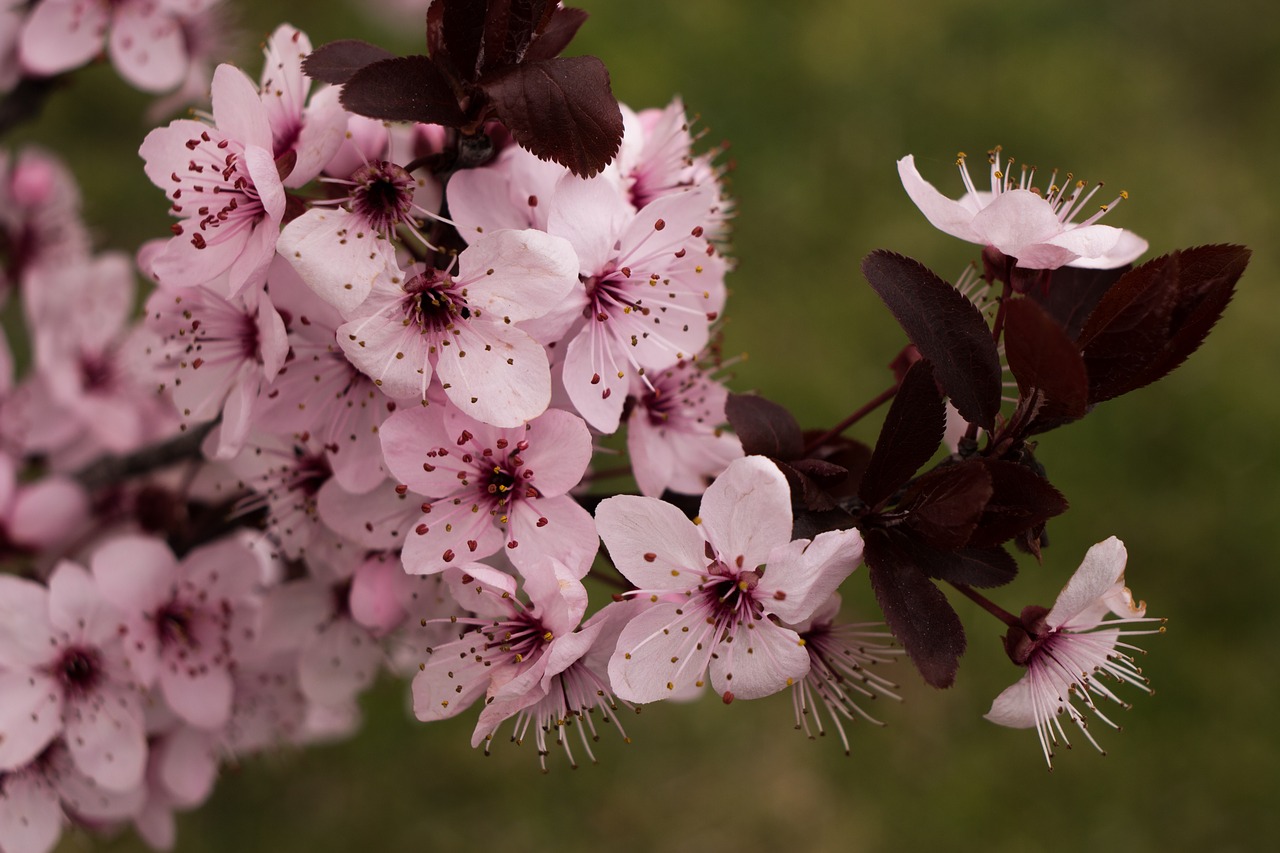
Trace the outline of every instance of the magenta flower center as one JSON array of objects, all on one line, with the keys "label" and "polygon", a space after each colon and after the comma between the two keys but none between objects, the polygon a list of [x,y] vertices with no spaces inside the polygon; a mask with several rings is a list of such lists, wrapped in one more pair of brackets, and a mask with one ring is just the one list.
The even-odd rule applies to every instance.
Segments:
[{"label": "magenta flower center", "polygon": [[102,680],[102,670],[100,656],[96,650],[77,647],[71,647],[64,651],[52,668],[52,673],[70,696],[83,695],[93,690]]},{"label": "magenta flower center", "polygon": [[363,166],[353,174],[352,179],[357,185],[351,196],[351,210],[369,223],[370,227],[381,233],[387,233],[403,222],[409,222],[413,203],[412,191],[414,180],[405,169],[393,163],[383,161]]}]

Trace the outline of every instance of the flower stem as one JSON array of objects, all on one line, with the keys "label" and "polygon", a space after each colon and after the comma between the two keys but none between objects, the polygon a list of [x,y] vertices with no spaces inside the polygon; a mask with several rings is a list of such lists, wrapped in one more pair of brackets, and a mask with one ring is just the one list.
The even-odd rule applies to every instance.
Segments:
[{"label": "flower stem", "polygon": [[1010,627],[1022,627],[1021,621],[1015,616],[994,603],[968,585],[954,582],[948,582],[955,588],[1005,624]]},{"label": "flower stem", "polygon": [[802,455],[806,456],[827,441],[839,435],[862,418],[892,398],[900,387],[896,384],[886,389],[851,414],[834,427],[808,443],[805,447]]},{"label": "flower stem", "polygon": [[191,427],[178,435],[164,442],[146,447],[131,454],[120,456],[103,456],[78,471],[74,477],[89,490],[94,490],[160,469],[181,461],[201,457],[201,443],[218,421],[212,421]]}]

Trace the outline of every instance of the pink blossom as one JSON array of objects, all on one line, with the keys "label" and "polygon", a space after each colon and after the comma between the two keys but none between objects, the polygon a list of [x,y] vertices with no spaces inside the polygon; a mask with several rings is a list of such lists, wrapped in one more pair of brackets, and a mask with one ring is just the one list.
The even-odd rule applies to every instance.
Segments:
[{"label": "pink blossom", "polygon": [[85,65],[100,52],[105,38],[113,65],[130,84],[146,91],[161,92],[174,88],[180,83],[187,69],[188,56],[177,14],[202,11],[217,0],[42,0],[33,10],[25,25],[20,42],[20,57],[25,70],[36,75],[54,75]]},{"label": "pink blossom", "polygon": [[601,726],[612,725],[626,743],[630,742],[619,716],[622,707],[635,710],[630,703],[616,699],[608,680],[607,670],[608,660],[616,646],[619,633],[634,611],[634,602],[612,602],[584,623],[582,627],[541,656],[536,663],[493,691],[480,717],[472,739],[473,747],[483,741],[487,755],[497,729],[506,719],[514,719],[511,742],[520,745],[531,735],[544,773],[551,746],[560,747],[573,768],[578,766],[572,742],[572,730],[576,727],[580,746],[591,762],[596,763],[591,742],[599,739],[597,715]]},{"label": "pink blossom", "polygon": [[571,247],[563,240],[532,230],[494,232],[475,242],[459,256],[457,274],[416,267],[405,280],[377,281],[354,318],[338,330],[338,342],[350,360],[395,399],[427,400],[429,383],[437,373],[448,400],[470,416],[497,427],[515,427],[543,413],[551,399],[550,368],[545,348],[517,326],[520,321],[540,317],[555,307],[576,283],[576,263]]},{"label": "pink blossom", "polygon": [[335,478],[345,491],[363,494],[384,483],[386,476],[378,433],[381,424],[397,407],[367,376],[359,371],[336,344],[336,331],[343,321],[336,311],[317,297],[302,281],[291,266],[278,257],[268,274],[273,305],[288,319],[288,357],[268,387],[264,389],[254,413],[254,422],[260,429],[299,436],[306,433],[323,446]]},{"label": "pink blossom", "polygon": [[1001,164],[999,147],[990,152],[991,191],[978,191],[970,177],[963,153],[956,159],[967,193],[957,201],[949,200],[921,177],[910,154],[897,162],[904,189],[933,225],[949,235],[984,246],[993,246],[1006,255],[1017,259],[1018,266],[1029,269],[1054,269],[1066,265],[1099,269],[1119,267],[1131,262],[1147,250],[1147,242],[1128,231],[1096,223],[1112,207],[1128,195],[1124,192],[1081,222],[1074,221],[1102,184],[1087,191],[1085,181],[1074,182],[1068,172],[1061,187],[1055,183],[1058,173],[1054,171],[1047,193],[1034,186],[1035,169],[1023,169],[1017,178],[1013,173],[1011,159]]},{"label": "pink blossom", "polygon": [[103,788],[77,769],[64,742],[60,740],[53,743],[30,763],[12,772],[0,771],[0,835],[5,853],[49,853],[57,843],[65,823],[79,823],[89,827],[97,827],[125,820],[139,812],[145,799],[146,789],[141,785],[128,791],[116,792]]},{"label": "pink blossom", "polygon": [[592,453],[590,433],[582,420],[567,412],[552,409],[519,428],[501,429],[479,423],[451,409],[440,415],[433,409],[414,408],[397,412],[384,424],[381,434],[388,468],[409,491],[426,497],[419,522],[407,537],[402,554],[406,570],[420,574],[437,572],[463,561],[479,560],[502,549],[521,571],[535,562],[553,557],[567,565],[576,577],[586,575],[599,544],[591,516],[567,493],[580,482]]},{"label": "pink blossom", "polygon": [[71,540],[86,527],[91,517],[89,497],[83,486],[73,479],[62,475],[49,475],[28,483],[19,483],[17,463],[6,453],[0,451],[0,542],[9,549],[36,552],[52,549]]},{"label": "pink blossom", "polygon": [[[335,207],[314,207],[287,225],[279,238],[279,253],[291,263],[308,286],[346,318],[353,317],[377,281],[383,289],[394,291],[401,274],[396,258],[395,238],[398,226],[418,231],[417,218],[435,216],[415,200],[418,191],[428,186],[427,178],[415,178],[400,166],[384,160],[362,165],[346,180],[331,179],[329,183],[350,186],[347,196],[334,200]],[[428,242],[419,234],[420,242]]]},{"label": "pink blossom", "polygon": [[272,154],[278,162],[288,153],[293,159],[293,166],[283,178],[284,185],[291,188],[301,187],[317,176],[344,141],[348,115],[338,101],[339,87],[324,87],[311,96],[311,81],[302,71],[302,61],[313,49],[308,35],[287,24],[281,24],[268,39],[264,50],[265,58],[260,88],[273,138]]},{"label": "pink blossom", "polygon": [[1012,627],[1004,642],[1012,660],[1028,669],[1022,679],[1002,692],[995,700],[986,718],[998,724],[1018,728],[1035,727],[1047,762],[1052,769],[1053,749],[1059,741],[1070,746],[1062,721],[1063,715],[1074,723],[1099,752],[1103,751],[1087,728],[1086,710],[1113,728],[1119,728],[1094,704],[1095,695],[1129,708],[1105,683],[1130,684],[1150,694],[1151,688],[1128,651],[1142,651],[1120,637],[1164,632],[1164,626],[1154,630],[1126,630],[1117,626],[1165,621],[1145,616],[1145,602],[1135,603],[1123,577],[1128,554],[1121,540],[1112,537],[1090,548],[1082,563],[1050,609],[1027,607],[1022,614],[1022,627]]},{"label": "pink blossom", "polygon": [[637,212],[607,179],[582,180],[569,176],[561,180],[551,201],[548,231],[568,238],[576,251],[585,288],[574,293],[582,318],[569,333],[564,358],[564,386],[576,409],[592,427],[608,434],[616,430],[632,377],[670,366],[701,351],[709,339],[709,327],[724,305],[723,262],[703,235],[711,200],[705,188],[661,197]]},{"label": "pink blossom", "polygon": [[55,568],[47,587],[9,575],[0,575],[0,746],[0,770],[16,770],[35,759],[56,736],[64,735],[74,764],[98,784],[113,791],[129,791],[141,783],[147,755],[142,697],[134,687],[118,633],[119,614],[104,600],[86,569],[66,561]]},{"label": "pink blossom", "polygon": [[857,531],[829,531],[811,540],[791,540],[792,519],[790,493],[784,475],[765,457],[750,456],[732,462],[703,495],[697,526],[673,506],[651,498],[622,495],[603,500],[597,510],[597,526],[617,569],[639,589],[633,595],[653,598],[655,604],[638,615],[623,629],[609,667],[610,680],[619,698],[644,704],[703,684],[709,667],[712,684],[726,701],[764,697],[793,684],[809,672],[809,657],[798,634],[774,620],[795,624],[809,618],[861,561],[862,543]]},{"label": "pink blossom", "polygon": [[530,603],[526,604],[517,597],[514,577],[482,564],[470,564],[449,570],[445,576],[456,600],[464,608],[476,614],[475,618],[457,617],[450,624],[466,626],[457,640],[426,650],[428,654],[413,682],[414,712],[422,722],[455,717],[487,691],[486,709],[473,737],[473,746],[478,745],[501,721],[524,706],[527,691],[537,691],[542,674],[562,653],[571,661],[581,656],[587,644],[577,629],[587,603],[586,590],[553,559],[529,565],[523,586]]},{"label": "pink blossom", "polygon": [[27,148],[15,157],[10,152],[0,152],[0,228],[7,243],[5,265],[0,271],[0,286],[6,289],[0,296],[7,296],[7,288],[23,283],[31,272],[47,266],[54,268],[70,260],[88,256],[89,238],[81,217],[80,193],[74,178],[64,164],[52,155],[39,149]]},{"label": "pink blossom", "polygon": [[727,389],[688,359],[662,371],[646,373],[647,385],[637,380],[634,401],[627,423],[627,446],[633,472],[641,493],[650,497],[660,497],[666,489],[683,494],[701,494],[711,479],[719,475],[732,460],[742,456],[742,447],[737,437],[724,431]]},{"label": "pink blossom", "polygon": [[226,540],[199,548],[179,562],[162,541],[139,536],[122,536],[99,547],[92,557],[92,573],[103,596],[124,614],[118,625],[134,676],[143,684],[157,683],[167,704],[181,719],[199,728],[216,729],[225,725],[231,716],[233,693],[232,674],[239,646],[253,637],[238,635],[234,629],[257,611],[255,591],[261,575],[259,559],[246,545],[236,540]]},{"label": "pink blossom", "polygon": [[169,287],[188,287],[211,282],[226,273],[228,294],[234,296],[263,281],[275,249],[285,205],[284,191],[273,152],[273,139],[267,111],[253,83],[237,68],[223,64],[215,72],[212,87],[214,125],[183,119],[149,132],[139,151],[145,162],[146,175],[172,199],[171,213],[183,221],[174,227],[175,235],[154,260],[153,271],[158,280]]},{"label": "pink blossom", "polygon": [[153,356],[165,378],[163,387],[171,387],[173,400],[184,422],[208,421],[221,415],[220,442],[216,453],[222,459],[236,454],[249,433],[262,392],[281,369],[290,350],[284,322],[264,291],[251,290],[242,298],[227,300],[204,286],[176,290],[162,286],[156,289],[147,302],[147,321],[159,340]]}]

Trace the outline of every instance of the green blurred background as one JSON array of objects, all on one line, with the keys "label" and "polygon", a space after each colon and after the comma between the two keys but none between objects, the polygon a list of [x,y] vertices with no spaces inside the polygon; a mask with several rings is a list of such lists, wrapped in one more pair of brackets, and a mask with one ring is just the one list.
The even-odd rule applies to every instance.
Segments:
[{"label": "green blurred background", "polygon": [[[932,692],[903,664],[890,668],[907,701],[874,708],[889,727],[854,726],[852,758],[831,738],[814,743],[793,730],[789,699],[651,707],[626,722],[632,745],[607,736],[597,748],[601,764],[573,771],[555,757],[542,776],[533,748],[498,744],[488,760],[467,746],[474,715],[426,728],[409,719],[402,686],[384,683],[366,701],[367,726],[351,743],[261,757],[225,774],[211,804],[179,819],[178,851],[313,851],[454,849],[801,850],[1253,850],[1280,832],[1276,613],[1280,580],[1271,545],[1279,517],[1276,370],[1280,365],[1277,204],[1268,166],[1280,128],[1280,17],[1264,2],[911,2],[893,5],[834,0],[782,4],[764,0],[582,0],[592,16],[571,51],[599,55],[611,69],[616,95],[634,107],[660,106],[679,93],[712,143],[729,140],[738,210],[725,351],[750,353],[736,369],[735,390],[755,389],[794,408],[808,427],[832,423],[883,388],[903,336],[857,272],[861,257],[880,246],[911,254],[951,278],[976,251],[932,230],[899,188],[893,161],[909,152],[940,189],[959,194],[953,154],[1001,145],[1020,161],[1065,168],[1131,194],[1107,221],[1146,235],[1156,253],[1200,243],[1241,241],[1256,251],[1240,293],[1204,349],[1168,380],[1110,404],[1041,443],[1040,459],[1075,506],[1051,527],[1054,547],[1012,587],[993,594],[1008,610],[1051,600],[1090,544],[1116,533],[1130,548],[1129,585],[1170,623],[1166,636],[1147,638],[1154,699],[1132,691],[1122,733],[1093,728],[1110,755],[1101,758],[1082,739],[1047,773],[1033,732],[1000,729],[981,719],[994,695],[1020,675],[1000,649],[1001,626],[963,599],[955,603],[970,632],[970,648],[954,689]],[[147,98],[126,91],[108,67],[76,74],[72,90],[14,138],[38,141],[63,153],[86,186],[87,212],[102,247],[132,248],[143,238],[168,235],[165,203],[145,181],[136,155]],[[261,64],[255,46],[279,21],[292,21],[316,41],[362,36],[403,52],[421,50],[418,26],[390,28],[351,3],[242,2],[243,64],[255,76]],[[846,586],[847,610],[866,619],[876,612],[860,572]],[[62,849],[139,849],[127,833],[112,843],[71,835]],[[854,432],[873,441],[875,419]]]}]

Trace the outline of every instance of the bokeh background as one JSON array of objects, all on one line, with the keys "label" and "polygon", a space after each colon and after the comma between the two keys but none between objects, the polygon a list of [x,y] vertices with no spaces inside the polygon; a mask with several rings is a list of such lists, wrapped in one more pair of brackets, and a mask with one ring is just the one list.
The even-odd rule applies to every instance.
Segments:
[{"label": "bokeh background", "polygon": [[[725,351],[750,355],[735,368],[735,390],[757,390],[794,408],[806,426],[830,425],[887,385],[886,364],[905,341],[858,271],[859,259],[878,246],[912,254],[950,278],[974,257],[974,249],[933,231],[899,188],[893,161],[912,152],[927,178],[958,195],[953,154],[1001,144],[1020,161],[1059,167],[1131,195],[1106,221],[1145,234],[1156,253],[1201,243],[1244,242],[1256,252],[1235,302],[1203,350],[1163,383],[1100,407],[1087,420],[1044,438],[1039,456],[1074,507],[1053,525],[1044,565],[1025,564],[1019,581],[993,596],[1008,609],[1051,601],[1090,544],[1117,533],[1128,544],[1130,585],[1170,627],[1146,644],[1155,698],[1131,691],[1121,733],[1094,726],[1109,755],[1099,757],[1082,739],[1047,772],[1033,733],[1001,729],[981,719],[994,695],[1020,675],[1000,651],[1001,626],[962,598],[956,601],[971,642],[955,688],[932,692],[905,664],[892,667],[906,701],[873,708],[888,727],[854,726],[851,758],[833,737],[813,743],[794,730],[789,699],[651,707],[626,723],[631,745],[607,736],[597,747],[600,764],[573,771],[556,758],[542,776],[532,747],[497,744],[489,759],[467,747],[474,716],[425,727],[410,719],[402,684],[384,683],[366,699],[366,728],[349,743],[252,759],[225,774],[210,805],[180,819],[178,851],[629,850],[1255,850],[1280,835],[1278,691],[1280,563],[1276,558],[1280,342],[1275,158],[1280,120],[1280,20],[1271,4],[1249,0],[1007,3],[927,0],[882,5],[844,0],[580,0],[592,16],[570,52],[598,54],[612,71],[615,93],[633,107],[660,106],[679,93],[712,144],[729,140],[738,210]],[[130,249],[143,239],[167,235],[165,203],[143,177],[137,155],[148,98],[126,91],[108,67],[75,74],[71,89],[10,141],[37,140],[66,156],[83,183],[99,246]],[[239,2],[244,66],[256,76],[261,38],[286,19],[309,32],[315,43],[360,36],[402,52],[421,51],[420,25],[389,24],[369,11],[379,0]],[[61,850],[142,850],[129,833],[109,843],[71,834]],[[875,605],[860,572],[846,586],[848,611],[872,619]],[[877,418],[854,432],[872,442]]]}]

